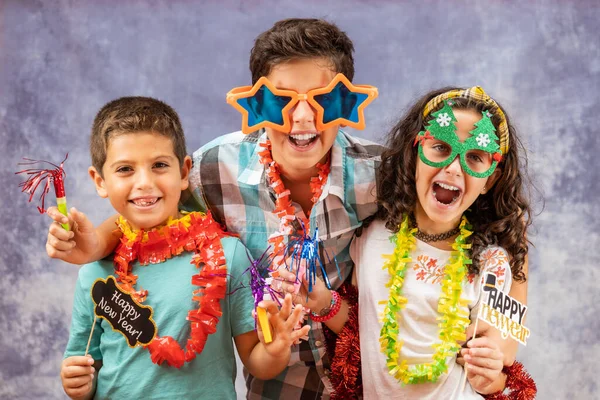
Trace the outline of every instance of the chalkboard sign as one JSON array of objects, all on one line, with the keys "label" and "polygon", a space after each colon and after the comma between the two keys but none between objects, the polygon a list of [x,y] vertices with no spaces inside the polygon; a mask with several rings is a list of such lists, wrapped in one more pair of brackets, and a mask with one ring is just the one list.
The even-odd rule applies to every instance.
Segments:
[{"label": "chalkboard sign", "polygon": [[152,320],[153,310],[150,306],[145,306],[140,304],[133,299],[129,293],[125,292],[117,285],[114,277],[110,276],[105,280],[101,278],[95,281],[91,291],[92,299],[96,305],[94,311],[95,315],[100,318],[104,318],[112,326],[113,330],[117,331],[123,334],[127,340],[130,347],[134,347],[139,344],[144,345],[148,345],[155,337],[157,332],[156,323]]}]

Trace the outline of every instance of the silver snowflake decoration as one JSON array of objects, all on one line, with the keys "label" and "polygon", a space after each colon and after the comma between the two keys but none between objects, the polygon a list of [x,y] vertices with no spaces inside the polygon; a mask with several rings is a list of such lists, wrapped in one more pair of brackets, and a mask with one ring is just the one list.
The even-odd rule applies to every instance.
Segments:
[{"label": "silver snowflake decoration", "polygon": [[480,133],[476,138],[477,144],[481,147],[487,147],[491,141],[489,138],[489,135],[487,134]]},{"label": "silver snowflake decoration", "polygon": [[438,115],[436,121],[439,125],[441,127],[446,127],[450,125],[451,118],[450,117],[448,114],[449,113],[443,113]]}]

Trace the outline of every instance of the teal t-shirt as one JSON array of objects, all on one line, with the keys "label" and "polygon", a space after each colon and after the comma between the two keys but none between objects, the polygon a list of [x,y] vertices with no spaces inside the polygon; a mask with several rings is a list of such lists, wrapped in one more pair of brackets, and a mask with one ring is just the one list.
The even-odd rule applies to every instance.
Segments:
[{"label": "teal t-shirt", "polygon": [[[222,243],[228,269],[227,294],[221,301],[222,315],[217,326],[217,331],[209,336],[203,351],[196,358],[179,369],[170,366],[153,364],[148,351],[142,347],[130,348],[124,336],[111,328],[110,324],[103,319],[97,320],[90,346],[89,353],[95,360],[102,360],[103,364],[98,373],[95,398],[128,399],[164,399],[183,398],[206,399],[236,399],[234,383],[236,374],[235,360],[232,337],[254,330],[254,321],[252,317],[253,299],[249,286],[249,274],[244,272],[250,264],[244,245],[236,238],[223,238]],[[193,253],[186,252],[163,263],[141,266],[136,260],[132,272],[138,276],[136,288],[148,289],[148,295],[144,305],[152,306],[159,336],[172,336],[184,348],[190,333],[189,323],[186,319],[189,310],[197,308],[197,303],[192,301],[192,292],[198,287],[191,285],[191,277],[199,271],[190,261]],[[80,268],[75,294],[70,335],[64,357],[84,355],[94,317],[94,305],[90,292],[95,279],[115,275],[112,260],[102,260]]]}]

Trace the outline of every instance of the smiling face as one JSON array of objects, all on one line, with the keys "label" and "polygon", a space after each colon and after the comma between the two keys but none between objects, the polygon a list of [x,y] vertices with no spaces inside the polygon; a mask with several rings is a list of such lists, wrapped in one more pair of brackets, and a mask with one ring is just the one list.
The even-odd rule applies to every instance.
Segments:
[{"label": "smiling face", "polygon": [[[291,132],[285,133],[266,127],[267,134],[271,142],[273,159],[279,164],[283,176],[292,181],[308,181],[317,173],[316,164],[325,161],[326,157],[334,142],[340,125],[333,126],[323,131],[317,131],[316,126],[316,111],[305,101],[299,101],[289,113]],[[267,78],[279,89],[290,89],[302,94],[310,90],[323,87],[330,83],[336,74],[327,60],[319,58],[292,61],[274,66]]]},{"label": "smiling face", "polygon": [[94,167],[90,167],[89,173],[95,183],[98,194],[104,198],[108,197],[115,210],[121,215],[136,229],[150,229],[165,223],[169,217],[178,218],[178,204],[182,191],[188,187],[188,174],[191,167],[191,160],[189,156],[185,157],[182,168],[174,151],[172,139],[154,132],[136,132],[116,135],[109,138],[105,161],[101,174]]},{"label": "smiling face", "polygon": [[[480,194],[487,193],[502,173],[498,167],[488,178],[477,178],[464,172],[457,156],[450,164],[442,168],[438,168],[427,165],[418,157],[415,176],[418,200],[416,205],[415,214],[419,228],[428,233],[439,233],[447,231],[457,226],[463,213],[470,207]],[[481,119],[481,114],[473,110],[458,109],[453,111],[456,121],[456,134],[462,143],[471,136],[469,132],[475,128],[475,123]],[[426,139],[426,145],[432,148],[432,151],[447,152],[443,142],[439,142],[434,139]],[[472,158],[467,161],[472,164],[482,161],[473,157],[481,157],[481,154],[475,153],[467,156]]]}]

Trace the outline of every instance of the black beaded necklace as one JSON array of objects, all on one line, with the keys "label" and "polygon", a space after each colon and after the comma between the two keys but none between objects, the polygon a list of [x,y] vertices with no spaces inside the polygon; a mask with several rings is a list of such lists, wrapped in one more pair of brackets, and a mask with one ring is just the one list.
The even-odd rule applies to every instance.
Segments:
[{"label": "black beaded necklace", "polygon": [[446,232],[438,234],[428,234],[423,232],[418,228],[414,214],[411,213],[409,217],[410,218],[411,228],[417,228],[417,231],[414,236],[418,239],[426,243],[442,241],[452,237],[456,235],[460,232],[460,227],[458,226]]}]

